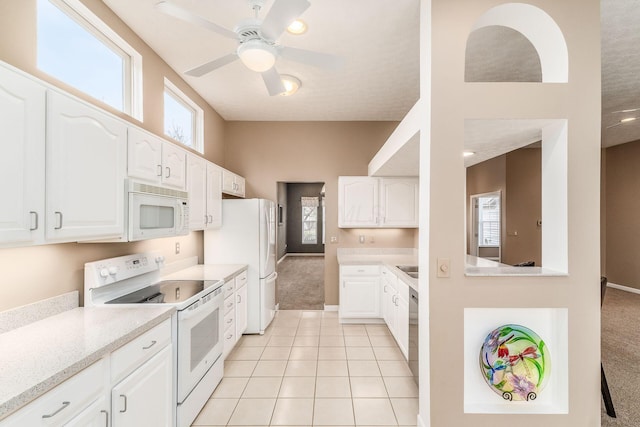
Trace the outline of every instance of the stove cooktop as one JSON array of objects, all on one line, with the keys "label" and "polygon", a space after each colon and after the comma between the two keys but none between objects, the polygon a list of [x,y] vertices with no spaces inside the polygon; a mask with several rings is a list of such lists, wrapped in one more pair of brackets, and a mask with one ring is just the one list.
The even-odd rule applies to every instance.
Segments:
[{"label": "stove cooktop", "polygon": [[205,281],[199,280],[170,280],[168,281],[162,281],[126,295],[120,297],[106,302],[106,304],[133,304],[156,303],[164,303],[177,304],[185,301],[201,292],[205,289]]}]

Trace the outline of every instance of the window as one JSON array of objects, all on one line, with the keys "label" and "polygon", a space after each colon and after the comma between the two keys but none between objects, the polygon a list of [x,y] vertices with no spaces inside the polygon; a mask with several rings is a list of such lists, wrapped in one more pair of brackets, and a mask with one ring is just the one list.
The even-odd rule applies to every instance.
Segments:
[{"label": "window", "polygon": [[480,247],[485,246],[500,246],[500,198],[495,196],[489,197],[481,197],[478,199],[479,207],[478,213],[479,225],[478,230],[479,234],[478,239],[478,244]]},{"label": "window", "polygon": [[302,244],[317,244],[318,240],[318,235],[317,231],[319,199],[318,197],[301,197],[302,213]]},{"label": "window", "polygon": [[203,154],[203,120],[204,114],[201,108],[174,85],[169,80],[165,79],[164,102],[164,131],[165,135]]},{"label": "window", "polygon": [[142,58],[137,52],[78,0],[37,0],[37,65],[39,69],[105,103],[142,121]]}]

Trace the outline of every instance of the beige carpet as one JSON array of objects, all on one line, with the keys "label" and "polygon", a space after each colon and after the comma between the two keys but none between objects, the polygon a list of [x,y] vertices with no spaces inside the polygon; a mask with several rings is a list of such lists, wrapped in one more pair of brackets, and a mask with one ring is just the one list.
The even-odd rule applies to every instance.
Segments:
[{"label": "beige carpet", "polygon": [[602,427],[640,427],[640,295],[609,288],[606,292],[602,312],[602,361],[617,416],[615,419],[607,416],[602,402]]},{"label": "beige carpet", "polygon": [[278,274],[277,285],[279,308],[283,310],[324,310],[324,256],[287,256],[283,261],[278,264],[277,269]]}]

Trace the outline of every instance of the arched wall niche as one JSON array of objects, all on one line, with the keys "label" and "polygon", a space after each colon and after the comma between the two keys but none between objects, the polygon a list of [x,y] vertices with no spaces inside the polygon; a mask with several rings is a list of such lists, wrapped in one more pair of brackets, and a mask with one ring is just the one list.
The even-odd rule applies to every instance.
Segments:
[{"label": "arched wall niche", "polygon": [[483,28],[494,26],[508,27],[520,33],[528,39],[538,53],[542,76],[541,81],[545,83],[568,83],[568,54],[566,42],[561,30],[553,19],[544,11],[532,5],[523,3],[506,3],[490,9],[478,18],[471,29],[471,33]]},{"label": "arched wall niche", "polygon": [[514,29],[502,26],[487,26],[474,31],[468,36],[465,54],[465,82],[542,82],[542,71],[538,52],[531,42],[522,34]]}]

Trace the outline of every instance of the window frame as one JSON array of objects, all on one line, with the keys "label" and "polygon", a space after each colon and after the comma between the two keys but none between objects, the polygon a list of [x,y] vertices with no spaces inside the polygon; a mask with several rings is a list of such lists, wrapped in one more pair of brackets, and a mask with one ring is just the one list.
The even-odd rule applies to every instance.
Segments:
[{"label": "window frame", "polygon": [[[129,44],[79,0],[42,0],[47,1],[62,12],[115,53],[123,58],[123,88],[123,107],[122,112],[143,123],[143,85],[142,56]],[[95,99],[91,94],[81,91],[88,95]]]},{"label": "window frame", "polygon": [[165,124],[166,116],[166,110],[163,104],[163,135],[177,142],[181,145],[194,150],[204,155],[204,110],[195,102],[166,77],[164,79],[163,101],[164,103],[164,97],[167,93],[175,100],[193,113],[193,117],[192,124],[193,128],[192,133],[193,137],[192,146],[189,146],[173,138],[166,134]]},{"label": "window frame", "polygon": [[[318,245],[318,219],[319,211],[318,213],[319,207],[317,206],[301,206],[301,223],[302,229],[301,244],[306,245]],[[305,224],[310,223],[315,224],[315,237],[314,241],[305,241]],[[315,220],[311,221],[305,221],[305,209],[315,209]]]}]

